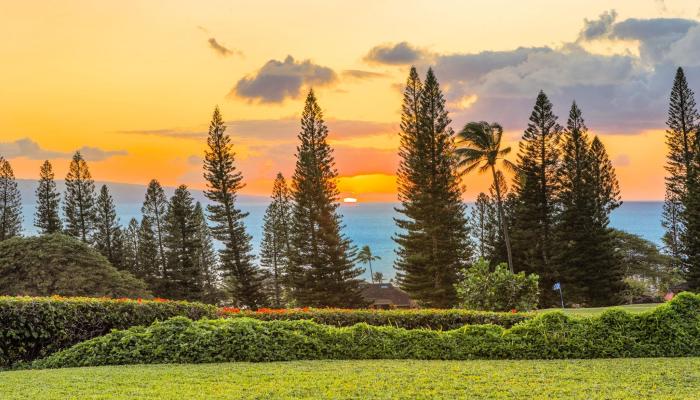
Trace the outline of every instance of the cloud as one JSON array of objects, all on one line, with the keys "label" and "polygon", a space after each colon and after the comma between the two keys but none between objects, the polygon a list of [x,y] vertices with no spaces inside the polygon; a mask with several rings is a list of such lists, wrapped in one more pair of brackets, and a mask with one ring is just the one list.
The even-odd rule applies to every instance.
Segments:
[{"label": "cloud", "polygon": [[0,155],[6,158],[13,158],[22,157],[34,160],[41,160],[55,158],[65,158],[69,156],[66,153],[48,150],[41,148],[39,144],[31,139],[27,138],[23,138],[12,142],[6,142],[0,143]]},{"label": "cloud", "polygon": [[221,56],[225,57],[233,55],[243,55],[239,50],[227,48],[227,47],[219,43],[214,37],[211,37],[207,40],[210,46],[215,52]]},{"label": "cloud", "polygon": [[[555,105],[555,112],[564,120],[573,99],[581,106],[589,128],[603,133],[632,134],[651,129],[663,129],[665,120],[669,93],[677,65],[683,66],[693,88],[700,84],[700,24],[693,20],[660,18],[643,20],[629,19],[618,21],[616,11],[608,11],[593,21],[585,20],[580,34],[576,40],[559,46],[522,47],[507,51],[489,51],[470,53],[435,55],[434,70],[445,91],[448,104],[469,105],[450,109],[454,127],[458,127],[471,120],[487,120],[501,122],[507,130],[518,131],[524,128],[539,90],[544,90]],[[604,40],[630,50],[613,54],[596,52],[590,42]]]},{"label": "cloud", "polygon": [[90,161],[102,161],[109,158],[116,156],[124,156],[128,155],[128,152],[124,150],[105,150],[95,147],[88,146],[84,146],[79,149],[85,160]]},{"label": "cloud", "polygon": [[425,57],[429,56],[428,52],[412,45],[405,41],[394,44],[384,44],[373,47],[364,58],[366,62],[374,64],[405,65],[415,63]]},{"label": "cloud", "polygon": [[290,54],[284,61],[270,60],[255,73],[240,79],[228,95],[266,103],[279,103],[288,98],[294,98],[298,97],[303,86],[322,86],[334,83],[337,79],[337,74],[330,68],[312,63],[310,60],[296,61]]},{"label": "cloud", "polygon": [[628,155],[626,154],[620,154],[613,160],[613,164],[617,167],[622,167],[629,166],[630,164],[630,159]]},{"label": "cloud", "polygon": [[375,72],[360,70],[344,70],[342,74],[343,77],[357,80],[366,80],[378,78],[383,78],[388,76],[383,73],[379,73]]},{"label": "cloud", "polygon": [[[238,139],[253,139],[257,141],[295,141],[300,127],[300,118],[290,118],[251,120],[234,120],[226,121],[227,133]],[[326,123],[329,128],[329,136],[334,139],[346,139],[366,137],[381,134],[397,132],[398,128],[397,124],[372,121],[350,120],[334,119],[326,119]],[[130,130],[118,132],[125,134],[136,134],[171,138],[199,140],[207,137],[207,130],[185,130],[165,128],[163,129],[141,130]]]},{"label": "cloud", "polygon": [[[29,138],[24,138],[11,142],[6,142],[0,143],[0,155],[6,158],[25,158],[33,160],[40,160],[51,159],[68,158],[72,157],[73,152],[63,152],[44,149],[36,142]],[[107,151],[95,147],[85,146],[79,149],[87,161],[101,161],[114,156],[127,155],[127,152],[123,150],[111,151]]]}]

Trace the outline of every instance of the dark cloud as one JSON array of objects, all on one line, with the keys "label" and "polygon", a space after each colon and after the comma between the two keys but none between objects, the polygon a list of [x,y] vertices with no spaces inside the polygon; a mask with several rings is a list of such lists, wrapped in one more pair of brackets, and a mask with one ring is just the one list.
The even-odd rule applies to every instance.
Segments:
[{"label": "dark cloud", "polygon": [[601,14],[598,19],[592,20],[584,19],[584,26],[579,35],[579,39],[584,40],[592,40],[609,35],[611,28],[617,17],[617,13],[614,9],[609,11],[606,11]]},{"label": "dark cloud", "polygon": [[[508,130],[520,130],[524,128],[538,91],[544,90],[555,105],[555,111],[564,119],[574,98],[582,108],[589,127],[597,131],[612,133],[637,133],[643,130],[663,128],[670,89],[677,65],[684,66],[692,88],[700,86],[700,25],[693,20],[673,19],[627,20],[616,22],[616,12],[610,10],[595,21],[586,21],[579,37],[575,42],[563,44],[559,47],[518,48],[510,51],[441,55],[436,56],[434,67],[439,80],[444,85],[448,102],[459,105],[462,99],[476,99],[463,109],[453,110],[452,118],[456,127],[471,120],[492,120],[501,122]],[[619,54],[601,54],[587,50],[587,41],[598,40],[622,41],[631,46],[637,44],[639,51]]]},{"label": "dark cloud", "polygon": [[[55,151],[44,149],[36,142],[28,138],[23,138],[12,142],[8,142],[0,143],[0,156],[7,158],[15,158],[22,157],[34,160],[38,160],[62,158],[71,158],[74,152],[67,152]],[[94,161],[101,161],[113,156],[128,155],[125,150],[111,151],[104,150],[94,147],[84,146],[79,150],[87,160]]]},{"label": "dark cloud", "polygon": [[218,42],[213,36],[208,39],[209,46],[218,54],[225,57],[233,55],[243,55],[239,50],[229,48]]},{"label": "dark cloud", "polygon": [[383,73],[379,73],[375,72],[360,70],[344,70],[342,74],[344,77],[359,80],[365,80],[379,78],[387,77],[387,75]]},{"label": "dark cloud", "polygon": [[385,44],[376,46],[371,49],[365,57],[364,60],[370,63],[378,64],[401,65],[405,65],[415,63],[429,54],[426,51],[412,45],[405,41],[394,44]]},{"label": "dark cloud", "polygon": [[337,80],[337,75],[332,69],[315,64],[308,60],[298,62],[290,55],[284,61],[270,60],[254,74],[240,79],[228,95],[268,103],[279,103],[288,98],[294,98],[298,97],[303,86],[321,86],[331,84]]}]

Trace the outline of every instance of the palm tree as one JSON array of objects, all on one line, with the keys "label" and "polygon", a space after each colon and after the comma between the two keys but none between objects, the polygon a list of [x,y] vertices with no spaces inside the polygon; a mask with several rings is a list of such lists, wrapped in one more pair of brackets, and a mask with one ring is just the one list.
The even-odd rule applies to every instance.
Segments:
[{"label": "palm tree", "polygon": [[369,246],[365,244],[357,256],[357,260],[364,264],[368,264],[370,272],[370,277],[373,284],[374,282],[374,275],[372,269],[372,264],[371,266],[372,261],[379,260],[381,259],[381,257],[373,255]]},{"label": "palm tree", "polygon": [[477,169],[482,173],[491,171],[493,178],[497,202],[498,214],[506,246],[509,269],[513,273],[514,271],[508,224],[503,211],[502,192],[505,182],[502,173],[496,166],[500,162],[504,168],[515,172],[516,166],[512,162],[503,158],[511,152],[511,147],[501,148],[501,142],[503,131],[501,124],[481,121],[468,123],[458,134],[458,139],[456,153],[459,158],[458,162],[460,167],[464,168],[464,174]]}]

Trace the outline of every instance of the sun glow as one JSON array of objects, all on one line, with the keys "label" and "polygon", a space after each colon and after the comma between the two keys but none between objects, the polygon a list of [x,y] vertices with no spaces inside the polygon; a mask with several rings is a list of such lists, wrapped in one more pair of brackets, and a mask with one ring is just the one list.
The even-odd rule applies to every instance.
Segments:
[{"label": "sun glow", "polygon": [[344,204],[345,203],[356,203],[358,202],[357,198],[349,197],[347,197],[343,199]]}]

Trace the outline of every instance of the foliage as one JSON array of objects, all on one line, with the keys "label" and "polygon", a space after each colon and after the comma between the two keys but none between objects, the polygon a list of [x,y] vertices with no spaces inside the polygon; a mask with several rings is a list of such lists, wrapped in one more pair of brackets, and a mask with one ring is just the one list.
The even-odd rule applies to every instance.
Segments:
[{"label": "foliage", "polygon": [[395,219],[399,229],[393,240],[398,244],[396,265],[398,285],[423,306],[446,308],[456,305],[456,294],[454,288],[459,270],[464,267],[471,257],[472,250],[465,213],[466,207],[462,200],[463,188],[460,181],[455,153],[454,132],[449,126],[451,121],[445,106],[445,98],[432,69],[428,70],[425,81],[421,82],[415,68],[411,68],[404,91],[402,110],[399,155],[401,159],[397,173],[398,195],[401,205],[396,209],[400,216]]},{"label": "foliage", "polygon": [[626,400],[646,399],[651,400],[686,399],[696,398],[700,388],[700,359],[696,358],[652,359],[486,361],[482,360],[460,361],[353,360],[349,361],[310,361],[267,363],[227,363],[192,365],[154,365],[6,372],[2,374],[4,400],[44,399],[51,400],[98,398],[106,400],[151,399],[237,399],[241,398],[272,399],[497,399]]},{"label": "foliage", "polygon": [[112,297],[129,296],[141,297],[149,295],[143,282],[130,274],[116,269],[99,252],[78,240],[62,234],[53,234],[36,237],[21,238],[17,237],[0,242],[0,295],[20,295],[43,296],[51,295],[76,296],[108,296]]},{"label": "foliage", "polygon": [[266,210],[263,220],[263,236],[261,244],[260,259],[261,267],[267,271],[266,288],[273,307],[281,307],[288,295],[290,252],[290,222],[292,205],[288,186],[282,174],[278,173],[273,185],[271,201]]},{"label": "foliage", "polygon": [[328,130],[314,92],[310,90],[307,96],[301,119],[301,130],[298,136],[299,142],[297,149],[295,170],[292,179],[291,193],[294,203],[292,213],[291,238],[291,260],[290,278],[292,289],[291,294],[297,304],[312,306],[334,306],[357,307],[364,305],[364,300],[361,294],[359,275],[364,271],[355,265],[355,249],[350,240],[342,234],[342,220],[337,210],[339,193],[336,185],[337,173],[332,149],[327,140]]},{"label": "foliage", "polygon": [[515,178],[513,191],[517,198],[514,214],[514,223],[512,237],[516,271],[525,271],[538,274],[542,290],[540,302],[544,304],[554,303],[557,299],[549,288],[561,277],[552,263],[552,247],[554,243],[554,220],[556,208],[556,194],[558,190],[557,169],[560,152],[559,145],[562,127],[557,123],[557,117],[553,112],[553,105],[543,91],[539,92],[526,129],[519,144],[519,152],[517,158],[517,167],[518,173]]},{"label": "foliage", "polygon": [[148,184],[143,204],[141,210],[142,214],[142,218],[148,220],[145,224],[148,228],[149,232],[143,232],[142,235],[149,235],[148,242],[155,242],[157,255],[155,259],[151,262],[155,268],[147,268],[153,271],[155,279],[161,278],[167,262],[164,240],[165,220],[167,213],[168,203],[165,192],[159,181],[153,178]]},{"label": "foliage", "polygon": [[210,220],[214,223],[212,230],[214,238],[220,241],[223,246],[219,253],[221,268],[227,280],[227,286],[239,306],[256,307],[265,304],[266,300],[262,289],[264,276],[254,262],[251,242],[252,238],[246,231],[244,219],[249,215],[236,207],[237,193],[244,187],[242,174],[235,165],[235,154],[230,136],[225,133],[225,126],[218,107],[216,106],[209,127],[204,163],[204,177],[208,183],[204,194],[212,203],[207,205]]},{"label": "foliage", "polygon": [[113,199],[106,185],[102,185],[96,201],[94,226],[95,230],[93,238],[93,242],[96,249],[107,258],[112,265],[121,269],[123,261],[123,240],[122,233]]},{"label": "foliage", "polygon": [[391,310],[359,309],[307,308],[297,309],[261,309],[254,311],[231,308],[223,308],[219,310],[221,316],[227,318],[252,318],[265,321],[288,320],[311,320],[319,324],[345,327],[363,323],[374,326],[392,326],[407,329],[426,329],[445,330],[456,329],[465,325],[493,324],[505,327],[510,327],[534,316],[529,313],[523,313],[478,311],[459,309],[429,309]]},{"label": "foliage", "polygon": [[247,318],[192,321],[183,317],[177,317],[145,327],[136,327],[112,333],[83,342],[33,363],[34,368],[48,368],[127,364],[180,363],[199,363],[241,361],[253,362],[328,359],[497,359],[549,359],[700,356],[700,295],[682,293],[671,302],[648,313],[630,314],[620,310],[610,310],[596,317],[572,318],[558,312],[542,314],[508,329],[494,325],[469,325],[450,331],[416,329],[409,330],[387,326],[379,327],[363,324],[340,328],[322,325],[309,321],[275,321],[265,322]]},{"label": "foliage", "polygon": [[76,152],[73,157],[67,174],[65,180],[66,189],[65,189],[63,209],[65,216],[65,233],[69,235],[77,238],[86,243],[90,241],[94,227],[95,213],[95,186],[86,162],[80,152]]},{"label": "foliage", "polygon": [[40,177],[37,188],[35,193],[37,201],[34,224],[41,234],[59,233],[62,229],[62,222],[59,215],[59,211],[60,195],[57,190],[51,163],[47,159],[42,165],[40,169]]},{"label": "foliage", "polygon": [[0,156],[0,241],[5,240],[20,235],[22,220],[21,197],[11,165],[5,158]]},{"label": "foliage", "polygon": [[[480,173],[490,172],[493,180],[493,188],[496,194],[495,199],[498,215],[497,224],[500,228],[506,246],[508,267],[510,271],[514,272],[508,220],[504,215],[503,200],[507,188],[505,182],[502,178],[502,172],[497,168],[497,164],[502,164],[508,171],[515,171],[516,167],[513,163],[505,158],[511,151],[511,147],[501,147],[501,141],[503,134],[503,128],[499,123],[469,122],[458,134],[459,140],[457,144],[456,154],[459,159],[459,166],[464,167],[464,172],[468,173],[478,168]],[[485,256],[482,248],[481,257]]]},{"label": "foliage", "polygon": [[638,282],[647,282],[647,292],[656,296],[662,296],[669,291],[670,287],[681,282],[680,272],[673,265],[670,255],[661,253],[655,244],[637,235],[618,230],[611,230],[616,254],[627,280],[634,279]]},{"label": "foliage", "polygon": [[538,276],[534,274],[527,275],[522,271],[516,274],[512,273],[505,263],[496,265],[492,272],[488,261],[481,259],[461,272],[462,279],[455,285],[460,307],[468,309],[478,310],[505,311],[514,309],[519,310],[533,310],[537,305],[539,292],[538,283]]},{"label": "foliage", "polygon": [[201,300],[203,293],[203,274],[197,261],[196,256],[201,244],[197,236],[200,227],[195,215],[195,206],[193,198],[185,185],[180,185],[175,191],[170,201],[168,210],[165,220],[164,235],[164,242],[166,247],[167,265],[163,278],[161,289],[161,293],[168,298],[182,300]]},{"label": "foliage", "polygon": [[471,239],[475,246],[476,251],[474,255],[477,259],[494,259],[499,235],[497,208],[494,199],[485,193],[481,192],[477,197],[474,205],[472,208],[469,219],[470,230]]},{"label": "foliage", "polygon": [[97,298],[66,298],[55,296],[53,297],[0,297],[0,367],[5,367],[20,361],[31,361],[86,340],[109,333],[113,329],[124,329],[138,325],[147,325],[157,320],[163,320],[175,316],[185,316],[192,319],[216,316],[215,307],[196,303],[177,302],[158,299],[152,301],[140,300]]}]

